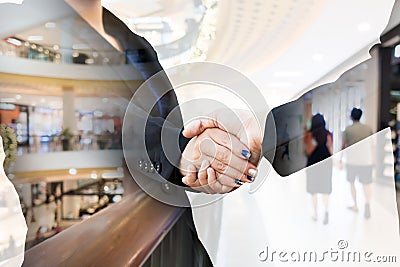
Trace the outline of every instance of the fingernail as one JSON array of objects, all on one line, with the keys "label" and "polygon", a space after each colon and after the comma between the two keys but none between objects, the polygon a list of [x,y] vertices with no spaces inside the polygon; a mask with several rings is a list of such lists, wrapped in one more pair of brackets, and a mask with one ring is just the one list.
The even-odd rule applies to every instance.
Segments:
[{"label": "fingernail", "polygon": [[246,176],[246,178],[250,181],[252,182],[256,179],[254,178],[249,175]]},{"label": "fingernail", "polygon": [[243,185],[243,182],[237,179],[235,179],[235,183],[239,185]]},{"label": "fingernail", "polygon": [[251,156],[251,152],[246,150],[242,150],[241,153],[244,157],[244,158],[249,159]]},{"label": "fingernail", "polygon": [[257,170],[255,169],[249,169],[248,172],[250,176],[254,178],[254,176],[255,178],[257,174]]}]

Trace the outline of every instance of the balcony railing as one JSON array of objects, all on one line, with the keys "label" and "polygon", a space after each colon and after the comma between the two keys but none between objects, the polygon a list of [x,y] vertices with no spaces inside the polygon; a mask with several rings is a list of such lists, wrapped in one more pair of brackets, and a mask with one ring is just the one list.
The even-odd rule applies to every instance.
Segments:
[{"label": "balcony railing", "polygon": [[[62,64],[73,64],[96,65],[110,65],[114,66],[119,65],[123,65],[127,63],[124,53],[114,50],[96,50],[89,47],[90,46],[80,49],[72,49],[72,48],[38,44],[20,39],[16,37],[8,37],[0,42],[0,55],[23,58],[38,61]],[[155,49],[157,51],[159,59],[164,59],[178,56],[191,48],[196,41],[199,35],[199,25],[196,21],[188,19],[186,22],[187,26],[187,30],[184,36],[172,42],[156,46]]]},{"label": "balcony railing", "polygon": [[147,195],[131,182],[130,189],[131,193],[120,202],[67,229],[29,250],[25,254],[24,266],[34,267],[51,266],[186,266],[193,266],[194,258],[199,262],[204,262],[205,255],[204,250],[200,249],[200,259],[198,252],[193,253],[193,247],[198,247],[200,243],[193,243],[193,234],[188,226],[186,215],[182,216],[186,212],[191,210],[171,206],[161,203]]}]

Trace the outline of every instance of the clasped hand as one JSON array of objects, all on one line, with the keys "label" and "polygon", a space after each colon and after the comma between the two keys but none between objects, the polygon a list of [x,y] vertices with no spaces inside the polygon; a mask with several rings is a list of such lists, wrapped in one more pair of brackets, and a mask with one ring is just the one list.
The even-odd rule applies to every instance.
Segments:
[{"label": "clasped hand", "polygon": [[207,118],[194,120],[186,126],[183,132],[184,136],[191,139],[183,152],[180,164],[180,170],[183,176],[182,182],[195,190],[211,194],[230,192],[245,183],[249,183],[253,182],[257,174],[257,166],[261,155],[262,133],[261,128],[257,122],[254,115],[248,111],[219,110],[207,116]]}]

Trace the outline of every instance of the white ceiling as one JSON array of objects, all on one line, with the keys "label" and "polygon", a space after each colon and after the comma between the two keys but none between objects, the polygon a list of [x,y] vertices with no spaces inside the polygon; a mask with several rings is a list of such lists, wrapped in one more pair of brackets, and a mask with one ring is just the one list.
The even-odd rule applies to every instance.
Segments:
[{"label": "white ceiling", "polygon": [[[305,90],[311,89],[315,85],[334,80],[350,66],[354,66],[367,58],[369,49],[379,38],[384,29],[389,30],[400,23],[400,0],[396,3],[390,23],[388,23],[395,0],[370,1],[360,0],[284,0],[218,0],[216,26],[216,38],[210,42],[207,57],[207,61],[225,64],[238,70],[250,77],[262,92],[270,106],[276,106],[286,102]],[[183,7],[182,1],[155,1],[146,1],[147,5],[152,5],[155,13],[164,11],[163,16],[168,18],[173,16],[175,10]],[[109,0],[107,4],[118,14],[120,4],[124,3],[123,9],[126,14],[134,14],[142,9],[137,5],[138,1]],[[204,96],[204,92],[198,90],[185,93],[179,96],[182,101]],[[223,99],[222,95],[214,94],[211,98]],[[330,79],[320,80],[331,72]]]},{"label": "white ceiling", "polygon": [[[218,6],[218,17],[216,39],[211,47],[207,60],[223,63],[235,68],[250,76],[264,95],[270,106],[276,106],[286,102],[299,92],[307,88],[348,59],[363,49],[366,55],[369,48],[379,37],[387,24],[394,1],[390,0],[378,1],[348,0],[287,0],[283,1],[273,0],[262,1],[258,0],[220,0]],[[336,70],[341,73],[346,70]]]},{"label": "white ceiling", "polygon": [[128,0],[101,0],[102,5],[112,11],[118,16],[124,18],[133,18],[155,16],[173,16],[178,10],[178,12],[185,8],[188,1],[186,0]]},{"label": "white ceiling", "polygon": [[[228,65],[242,72],[253,80],[265,96],[271,107],[286,102],[300,91],[306,89],[334,69],[339,73],[345,70],[336,68],[358,52],[365,51],[354,63],[364,58],[369,48],[378,38],[386,26],[389,19],[394,0],[369,1],[361,0],[254,0],[218,0],[216,37],[210,44],[206,60]],[[0,6],[2,17],[2,25],[0,29],[0,36],[7,36],[13,33],[20,33],[43,26],[47,21],[59,21],[64,18],[73,16],[70,9],[63,1],[47,0],[25,0],[22,9],[16,5],[4,4]],[[103,0],[103,4],[122,17],[161,16],[171,19],[186,6],[187,0]],[[196,91],[184,96],[183,100],[200,96],[202,91]],[[400,15],[389,24],[391,28],[399,23]],[[24,20],[15,19],[16,12],[22,13]],[[40,17],[30,15],[40,13]]]}]

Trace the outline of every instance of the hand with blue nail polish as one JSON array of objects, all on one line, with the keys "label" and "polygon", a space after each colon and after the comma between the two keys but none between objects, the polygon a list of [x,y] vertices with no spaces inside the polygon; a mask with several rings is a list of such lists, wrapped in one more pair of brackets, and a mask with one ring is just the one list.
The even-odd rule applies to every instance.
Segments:
[{"label": "hand with blue nail polish", "polygon": [[[185,176],[182,181],[187,185],[191,187],[196,187],[203,186],[202,190],[199,191],[211,193],[225,193],[231,191],[244,183],[253,182],[256,174],[256,167],[248,161],[251,154],[248,147],[241,142],[237,137],[218,128],[212,128],[204,130],[199,136],[193,137],[187,145],[182,155],[180,166],[181,173]],[[209,179],[213,181],[213,174],[218,182],[212,185],[207,184]],[[209,171],[203,172],[205,161],[209,163]],[[197,177],[192,169],[192,165],[198,171]],[[202,180],[199,178],[211,176]],[[205,187],[206,184],[210,187]]]},{"label": "hand with blue nail polish", "polygon": [[238,138],[240,142],[249,148],[241,151],[241,155],[252,163],[257,166],[261,156],[261,149],[263,138],[264,127],[261,127],[255,115],[251,112],[246,110],[242,110],[220,109],[210,114],[203,118],[195,120],[186,125],[182,135],[188,138],[192,138],[199,135],[208,129],[217,128],[233,135]]},{"label": "hand with blue nail polish", "polygon": [[242,150],[241,153],[246,159],[250,159],[251,155],[251,152],[247,150]]},{"label": "hand with blue nail polish", "polygon": [[[211,167],[209,162],[206,159],[202,164],[201,168],[197,171],[195,165],[190,165],[189,168],[190,171],[182,178],[182,182],[184,183],[193,189],[197,191],[206,193],[210,194],[214,194],[218,193],[221,194],[230,192],[241,185],[239,184],[233,187],[222,184],[218,181],[217,177],[215,170]],[[238,179],[237,181],[241,183]]]}]

